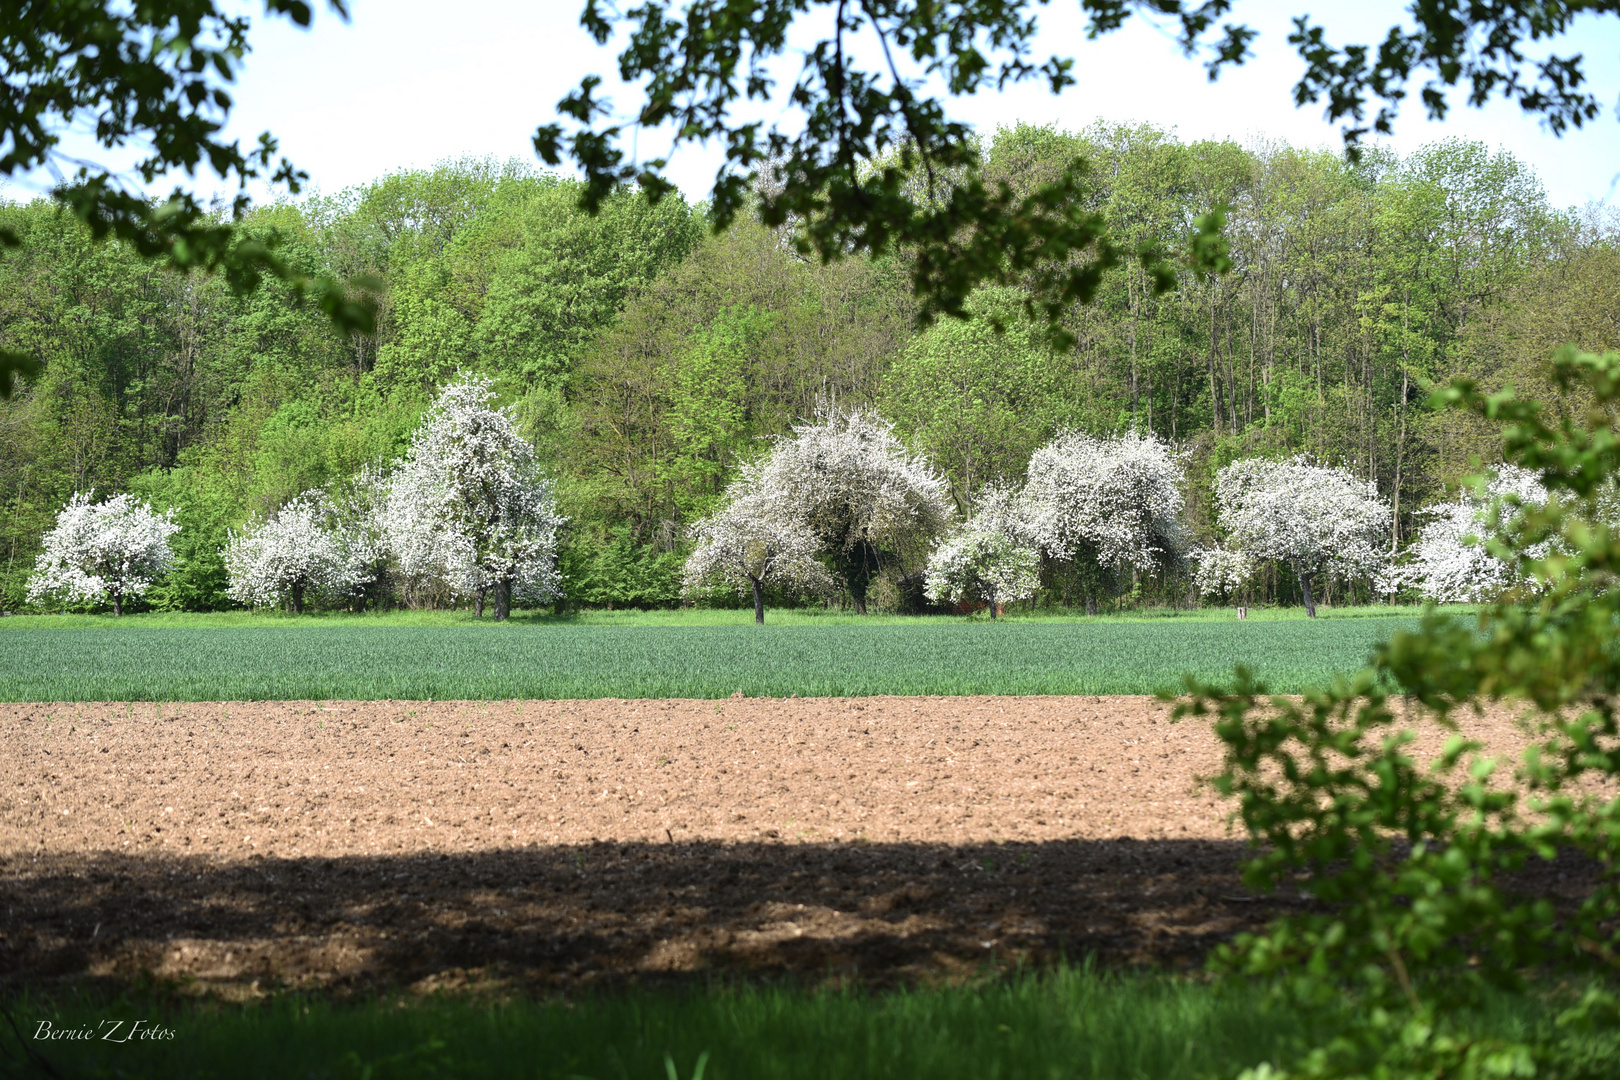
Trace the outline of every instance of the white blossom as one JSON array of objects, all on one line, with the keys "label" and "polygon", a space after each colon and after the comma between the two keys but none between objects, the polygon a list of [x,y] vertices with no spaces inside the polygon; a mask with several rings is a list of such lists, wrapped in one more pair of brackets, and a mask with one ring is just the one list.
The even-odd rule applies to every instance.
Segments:
[{"label": "white blossom", "polygon": [[405,578],[439,580],[454,594],[477,596],[481,608],[485,590],[494,590],[496,618],[505,618],[513,600],[542,603],[561,596],[556,562],[557,534],[564,520],[557,511],[551,482],[542,474],[532,446],[521,437],[507,410],[494,408],[490,379],[470,376],[445,388],[429,409],[406,454],[394,472],[383,517],[384,533]]},{"label": "white blossom", "polygon": [[28,588],[28,599],[37,604],[59,596],[77,602],[111,601],[115,615],[121,615],[124,598],[141,596],[172,564],[173,556],[167,540],[180,528],[172,519],[173,510],[156,515],[147,503],[120,493],[99,504],[91,503],[92,493],[75,493],[59,514],[54,526],[44,537],[44,549],[36,560],[36,569]]},{"label": "white blossom", "polygon": [[1252,578],[1257,568],[1253,558],[1244,552],[1218,546],[1196,550],[1192,556],[1197,568],[1194,575],[1194,583],[1203,597],[1224,597],[1240,588]]},{"label": "white blossom", "polygon": [[[1411,585],[1426,598],[1439,602],[1478,602],[1490,600],[1520,581],[1515,566],[1493,555],[1486,547],[1494,519],[1504,525],[1519,509],[1544,505],[1549,495],[1534,472],[1504,464],[1487,480],[1483,494],[1471,488],[1464,488],[1457,500],[1427,508],[1422,514],[1427,518],[1407,554],[1407,560],[1392,585]],[[1544,556],[1549,545],[1544,542],[1528,553],[1533,558]]]},{"label": "white blossom", "polygon": [[1037,551],[1025,538],[1028,531],[1021,507],[1012,492],[991,486],[980,493],[975,513],[932,553],[928,565],[925,595],[934,602],[984,601],[994,618],[999,605],[1033,596],[1039,587]]},{"label": "white blossom", "polygon": [[363,583],[343,544],[328,524],[329,514],[318,491],[295,496],[269,517],[229,536],[224,558],[229,580],[226,594],[236,602],[252,606],[286,605],[293,613],[303,612],[310,603],[345,598]]},{"label": "white blossom", "polygon": [[1144,572],[1158,568],[1167,558],[1179,555],[1186,543],[1181,522],[1183,472],[1177,457],[1162,439],[1133,432],[1114,437],[1100,438],[1073,431],[1064,433],[1032,455],[1023,494],[1031,540],[1055,558],[1070,559],[1087,550],[1104,566],[1122,563]]},{"label": "white blossom", "polygon": [[1374,484],[1359,480],[1346,470],[1316,465],[1301,456],[1282,461],[1254,458],[1237,461],[1220,470],[1215,481],[1215,501],[1218,523],[1228,536],[1228,547],[1258,560],[1275,559],[1290,565],[1301,583],[1308,613],[1316,613],[1310,586],[1312,576],[1324,571],[1351,578],[1372,578],[1381,572],[1387,560],[1379,545],[1390,516],[1390,507],[1379,498]]},{"label": "white blossom", "polygon": [[946,482],[924,459],[909,452],[893,433],[893,426],[871,412],[822,410],[814,423],[795,426],[792,435],[778,439],[755,475],[761,497],[777,503],[815,536],[820,550],[832,556],[858,610],[864,613],[867,588],[872,577],[888,568],[902,574],[921,569],[935,540],[948,529],[954,517]]},{"label": "white blossom", "polygon": [[374,465],[366,465],[355,475],[328,485],[321,499],[326,525],[341,552],[352,591],[358,593],[384,578],[390,558],[385,516],[389,487],[387,476]]},{"label": "white blossom", "polygon": [[825,567],[815,558],[818,539],[797,516],[759,487],[757,467],[728,487],[726,504],[717,512],[696,524],[692,532],[697,545],[685,563],[685,587],[691,592],[716,583],[737,588],[740,594],[753,596],[756,623],[764,623],[763,590],[768,584],[816,592],[828,592],[833,584]]}]

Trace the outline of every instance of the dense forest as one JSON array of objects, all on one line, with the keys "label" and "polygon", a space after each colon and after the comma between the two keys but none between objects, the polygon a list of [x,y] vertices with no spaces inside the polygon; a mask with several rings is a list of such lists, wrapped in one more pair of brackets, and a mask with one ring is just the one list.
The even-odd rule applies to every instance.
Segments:
[{"label": "dense forest", "polygon": [[[569,603],[618,606],[678,604],[691,523],[714,508],[739,467],[822,403],[876,409],[949,477],[952,498],[964,512],[986,484],[1018,482],[1033,451],[1061,430],[1153,432],[1187,452],[1191,528],[1208,536],[1209,480],[1239,456],[1305,453],[1371,481],[1393,505],[1388,542],[1398,548],[1475,459],[1498,459],[1494,433],[1459,416],[1426,410],[1427,388],[1457,375],[1555,400],[1543,371],[1553,347],[1620,348],[1620,224],[1601,212],[1554,209],[1533,172],[1512,157],[1466,141],[1436,144],[1405,158],[1370,150],[1358,160],[1276,144],[1187,143],[1152,127],[1094,127],[1077,134],[1018,125],[985,141],[983,160],[994,178],[1024,189],[1083,154],[1090,162],[1094,208],[1125,241],[1175,249],[1209,207],[1225,204],[1233,269],[1219,276],[1186,272],[1164,293],[1136,263],[1108,269],[1096,299],[1068,315],[1074,346],[1057,349],[1024,315],[1018,289],[985,290],[972,299],[973,320],[917,326],[904,253],[824,264],[797,254],[790,232],[741,223],[715,236],[702,206],[621,193],[592,218],[576,208],[577,185],[522,165],[470,160],[390,175],[361,188],[258,209],[249,222],[305,269],[380,281],[377,332],[346,339],[274,282],[239,298],[218,278],[176,275],[89,234],[47,201],[0,207],[21,245],[0,254],[0,346],[41,356],[44,374],[0,407],[0,608],[20,611],[42,535],[75,491],[128,491],[176,513],[178,566],[145,600],[162,609],[224,608],[226,531],[269,513],[297,494],[399,457],[434,390],[462,371],[491,376],[555,481],[567,525],[560,563]],[[1274,577],[1264,587],[1285,600],[1290,584]]]}]

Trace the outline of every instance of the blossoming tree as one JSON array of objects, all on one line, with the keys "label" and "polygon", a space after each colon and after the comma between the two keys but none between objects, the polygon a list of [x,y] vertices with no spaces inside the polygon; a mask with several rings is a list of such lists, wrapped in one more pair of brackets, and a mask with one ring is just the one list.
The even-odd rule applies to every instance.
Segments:
[{"label": "blossoming tree", "polygon": [[1226,597],[1235,592],[1252,578],[1257,567],[1253,558],[1245,552],[1232,550],[1218,545],[1193,552],[1192,558],[1196,564],[1194,583],[1203,597]]},{"label": "blossoming tree", "polygon": [[[1439,602],[1481,602],[1494,600],[1519,580],[1515,567],[1489,551],[1488,538],[1521,508],[1544,506],[1549,495],[1536,473],[1516,466],[1502,465],[1486,480],[1483,489],[1465,488],[1454,501],[1430,507],[1424,512],[1428,519],[1419,531],[1397,580],[1414,587],[1426,598]],[[1550,551],[1545,542],[1530,549],[1529,558],[1542,560]]]},{"label": "blossoming tree", "polygon": [[111,601],[115,616],[121,615],[125,598],[141,596],[172,564],[173,556],[167,540],[179,529],[170,511],[160,515],[152,511],[149,504],[126,494],[115,495],[100,504],[91,502],[93,492],[73,495],[46,536],[27,593],[30,602],[39,603],[58,598],[91,603]]},{"label": "blossoming tree", "polygon": [[1291,567],[1300,583],[1308,616],[1315,618],[1316,611],[1310,580],[1323,571],[1353,578],[1367,578],[1379,573],[1387,561],[1378,544],[1391,512],[1371,482],[1358,480],[1346,470],[1317,465],[1300,456],[1282,461],[1252,458],[1231,463],[1217,474],[1214,493],[1218,524],[1228,535],[1227,548],[1258,560],[1275,559]]},{"label": "blossoming tree", "polygon": [[[1101,438],[1070,430],[1036,451],[1029,464],[1023,495],[1030,539],[1051,558],[1091,571],[1121,566],[1139,574],[1160,570],[1186,547],[1181,521],[1183,469],[1169,445],[1158,437],[1134,432]],[[1088,595],[1088,608],[1095,610],[1095,597]]]},{"label": "blossoming tree", "polygon": [[929,558],[925,596],[936,602],[983,601],[994,619],[1001,605],[1034,595],[1039,586],[1037,550],[1026,540],[1027,530],[1020,505],[1013,492],[992,486],[981,491],[974,514],[938,547]]},{"label": "blossoming tree", "polygon": [[354,596],[363,602],[369,592],[374,600],[388,576],[391,559],[385,514],[389,492],[389,477],[375,465],[365,465],[354,475],[330,483],[320,497],[325,527],[330,531],[341,552]]},{"label": "blossoming tree", "polygon": [[556,564],[557,535],[564,519],[558,514],[551,482],[542,474],[533,448],[519,433],[508,410],[494,407],[491,380],[473,375],[444,388],[429,409],[406,454],[393,473],[384,519],[386,536],[406,576],[439,576],[455,594],[471,595],[481,616],[486,595],[493,593],[496,619],[506,619],[515,597],[539,604],[561,595]]},{"label": "blossoming tree", "polygon": [[252,606],[284,605],[294,614],[302,613],[311,601],[344,597],[365,583],[338,534],[329,526],[329,511],[318,492],[307,492],[288,501],[272,515],[230,535],[223,555],[229,579],[226,593],[233,601]]},{"label": "blossoming tree", "polygon": [[720,510],[698,523],[692,531],[697,545],[685,564],[685,583],[688,591],[719,583],[752,594],[756,624],[764,625],[764,589],[768,584],[825,592],[834,584],[825,567],[815,558],[818,542],[814,534],[779,502],[758,486],[757,469],[748,470],[727,489],[727,501]]},{"label": "blossoming tree", "polygon": [[948,529],[954,516],[945,480],[922,458],[910,453],[894,434],[892,425],[870,412],[829,409],[820,413],[815,422],[796,426],[792,435],[778,440],[756,475],[760,494],[793,515],[816,539],[819,550],[830,556],[859,613],[865,613],[869,584],[880,571],[891,566],[903,573],[920,571],[934,542]]}]

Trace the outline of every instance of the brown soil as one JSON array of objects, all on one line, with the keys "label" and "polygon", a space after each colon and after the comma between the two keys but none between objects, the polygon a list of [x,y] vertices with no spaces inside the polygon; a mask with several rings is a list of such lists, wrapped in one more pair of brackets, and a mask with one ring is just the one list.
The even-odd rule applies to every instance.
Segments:
[{"label": "brown soil", "polygon": [[[445,986],[473,982],[563,987],[599,979],[752,973],[886,982],[951,977],[1064,955],[1130,962],[1193,964],[1215,943],[1299,902],[1298,896],[1252,897],[1236,874],[1246,849],[1225,827],[1226,807],[1196,782],[1219,765],[1219,747],[1206,726],[1168,723],[1166,707],[1148,698],[1047,697],[433,703],[412,702],[0,705],[0,905],[0,979],[13,983],[91,975],[120,981],[147,973],[229,993],[257,987]],[[1469,734],[1505,751],[1520,741],[1506,713],[1469,721]]]}]

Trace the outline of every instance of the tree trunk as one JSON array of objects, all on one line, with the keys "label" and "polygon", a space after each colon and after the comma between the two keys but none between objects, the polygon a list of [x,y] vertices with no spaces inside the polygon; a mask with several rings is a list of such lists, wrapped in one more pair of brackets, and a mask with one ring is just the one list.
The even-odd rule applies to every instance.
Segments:
[{"label": "tree trunk", "polygon": [[122,594],[121,590],[115,589],[112,594],[113,610],[115,617],[120,617],[122,613]]},{"label": "tree trunk", "polygon": [[486,600],[486,588],[481,586],[475,590],[474,598],[475,618],[483,618]]},{"label": "tree trunk", "polygon": [[762,585],[760,580],[756,578],[751,578],[754,608],[755,621],[757,625],[764,625],[764,611]]},{"label": "tree trunk", "polygon": [[1097,615],[1097,604],[1095,594],[1088,594],[1086,598],[1086,612],[1088,616],[1093,616]]},{"label": "tree trunk", "polygon": [[291,588],[289,601],[292,614],[301,614],[303,610],[303,595],[304,587],[302,583],[295,583]]},{"label": "tree trunk", "polygon": [[1307,616],[1314,619],[1317,615],[1314,601],[1311,590],[1309,576],[1297,563],[1294,568],[1301,587]]},{"label": "tree trunk", "polygon": [[505,621],[509,616],[510,612],[513,583],[511,578],[504,578],[497,583],[495,589],[495,598],[494,617],[496,621]]},{"label": "tree trunk", "polygon": [[847,549],[843,554],[842,567],[851,599],[856,613],[864,616],[867,612],[866,600],[872,576],[880,569],[880,563],[876,552],[868,542],[860,541]]}]

